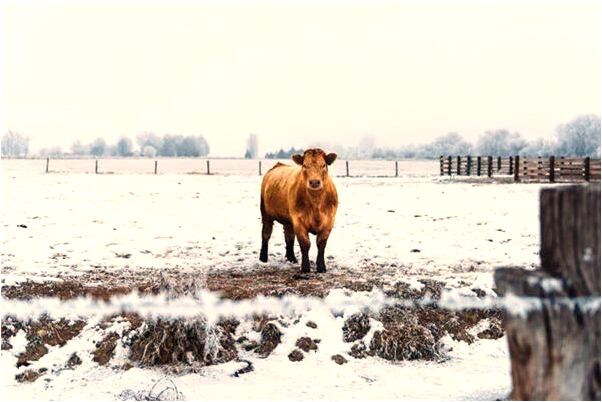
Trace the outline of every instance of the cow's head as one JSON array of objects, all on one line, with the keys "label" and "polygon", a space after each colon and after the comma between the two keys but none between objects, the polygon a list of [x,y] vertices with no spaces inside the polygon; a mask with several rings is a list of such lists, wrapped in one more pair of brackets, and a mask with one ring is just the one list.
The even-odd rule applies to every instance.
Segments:
[{"label": "cow's head", "polygon": [[328,177],[328,165],[330,165],[336,160],[337,155],[333,153],[326,154],[321,148],[305,150],[303,155],[296,154],[292,156],[293,161],[302,167],[302,175],[308,189],[314,191],[322,190],[324,180]]}]

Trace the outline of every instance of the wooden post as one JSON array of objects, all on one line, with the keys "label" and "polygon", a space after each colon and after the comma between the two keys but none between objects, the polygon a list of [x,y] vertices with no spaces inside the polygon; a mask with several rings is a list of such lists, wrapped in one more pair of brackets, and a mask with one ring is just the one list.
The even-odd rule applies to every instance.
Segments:
[{"label": "wooden post", "polygon": [[155,159],[154,166],[154,174],[156,175],[158,171],[158,163]]},{"label": "wooden post", "polygon": [[584,157],[584,177],[585,181],[589,182],[591,179],[590,161],[590,157],[586,157],[585,159]]},{"label": "wooden post", "polygon": [[458,155],[456,159],[457,163],[457,167],[456,172],[457,175],[461,175],[461,156]]},{"label": "wooden post", "polygon": [[471,175],[472,163],[472,159],[470,155],[467,155],[467,162],[466,171],[466,175],[469,176]]},{"label": "wooden post", "polygon": [[551,183],[555,182],[555,158],[554,156],[550,156],[549,159],[549,180]]},{"label": "wooden post", "polygon": [[477,176],[480,176],[481,174],[481,156],[477,156]]},{"label": "wooden post", "polygon": [[346,177],[349,177],[349,161],[346,161]]},{"label": "wooden post", "polygon": [[395,177],[398,177],[398,161],[395,161]]},{"label": "wooden post", "polygon": [[49,157],[47,157],[46,162],[46,167],[45,172],[48,173],[49,171]]},{"label": "wooden post", "polygon": [[261,161],[258,162],[259,176],[263,175],[262,174],[261,163]]},{"label": "wooden post", "polygon": [[95,174],[98,174],[98,159],[96,159],[95,162]]},{"label": "wooden post", "polygon": [[492,156],[488,156],[487,159],[488,166],[487,167],[487,173],[488,177],[492,177],[493,165],[493,163]]},{"label": "wooden post", "polygon": [[518,155],[517,154],[514,158],[514,180],[515,182],[519,182],[520,180],[520,159]]},{"label": "wooden post", "polygon": [[541,255],[541,271],[536,271],[518,268],[498,268],[495,273],[495,286],[502,295],[513,293],[513,307],[506,309],[504,324],[511,358],[513,389],[510,399],[519,400],[600,400],[600,186],[568,186],[543,189],[540,194]]},{"label": "wooden post", "polygon": [[501,156],[498,156],[497,159],[497,169],[498,175],[501,170],[502,166],[502,160]]},{"label": "wooden post", "polygon": [[511,155],[509,158],[509,173],[507,174],[512,175],[513,175],[513,158]]},{"label": "wooden post", "polygon": [[440,155],[440,176],[443,176],[444,174],[443,161],[443,157],[444,159],[443,155]]},{"label": "wooden post", "polygon": [[208,175],[212,174],[210,172],[210,162],[208,159],[206,162],[206,174]]},{"label": "wooden post", "polygon": [[448,172],[447,172],[450,177],[452,173],[452,156],[450,156],[452,155],[448,156]]}]

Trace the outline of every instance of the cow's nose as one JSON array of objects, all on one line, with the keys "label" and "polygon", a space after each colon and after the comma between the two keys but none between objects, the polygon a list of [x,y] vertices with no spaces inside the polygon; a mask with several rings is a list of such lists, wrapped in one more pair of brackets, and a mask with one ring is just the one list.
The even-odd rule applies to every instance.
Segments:
[{"label": "cow's nose", "polygon": [[309,181],[310,187],[314,188],[318,188],[320,186],[321,182],[320,180],[316,180],[314,179]]}]

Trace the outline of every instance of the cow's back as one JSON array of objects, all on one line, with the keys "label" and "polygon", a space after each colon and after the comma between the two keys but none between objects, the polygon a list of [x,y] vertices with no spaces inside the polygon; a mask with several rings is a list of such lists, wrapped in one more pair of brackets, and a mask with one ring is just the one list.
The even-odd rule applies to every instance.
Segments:
[{"label": "cow's back", "polygon": [[288,196],[290,188],[294,185],[300,171],[300,167],[287,165],[279,162],[263,176],[261,191],[262,213],[282,222],[290,222]]}]

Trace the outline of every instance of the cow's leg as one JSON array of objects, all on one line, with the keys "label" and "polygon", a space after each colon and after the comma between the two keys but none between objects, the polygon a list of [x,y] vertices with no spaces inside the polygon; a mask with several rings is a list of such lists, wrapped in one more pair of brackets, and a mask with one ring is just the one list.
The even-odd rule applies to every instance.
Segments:
[{"label": "cow's leg", "polygon": [[308,231],[304,228],[295,228],[295,233],[301,249],[302,258],[301,267],[301,272],[306,273],[310,271],[309,252],[310,247],[310,243]]},{"label": "cow's leg", "polygon": [[326,272],[326,267],[324,259],[324,253],[327,242],[330,232],[331,231],[324,231],[319,233],[316,241],[318,249],[318,253],[316,263],[317,268],[317,272],[321,273]]},{"label": "cow's leg", "polygon": [[263,216],[262,221],[263,225],[262,230],[262,244],[260,254],[260,261],[264,262],[268,262],[268,242],[271,236],[272,231],[273,227],[273,220]]},{"label": "cow's leg", "polygon": [[295,235],[294,230],[292,224],[284,224],[284,232],[286,247],[286,259],[290,262],[297,263],[297,260],[295,256],[294,249],[294,243]]}]

